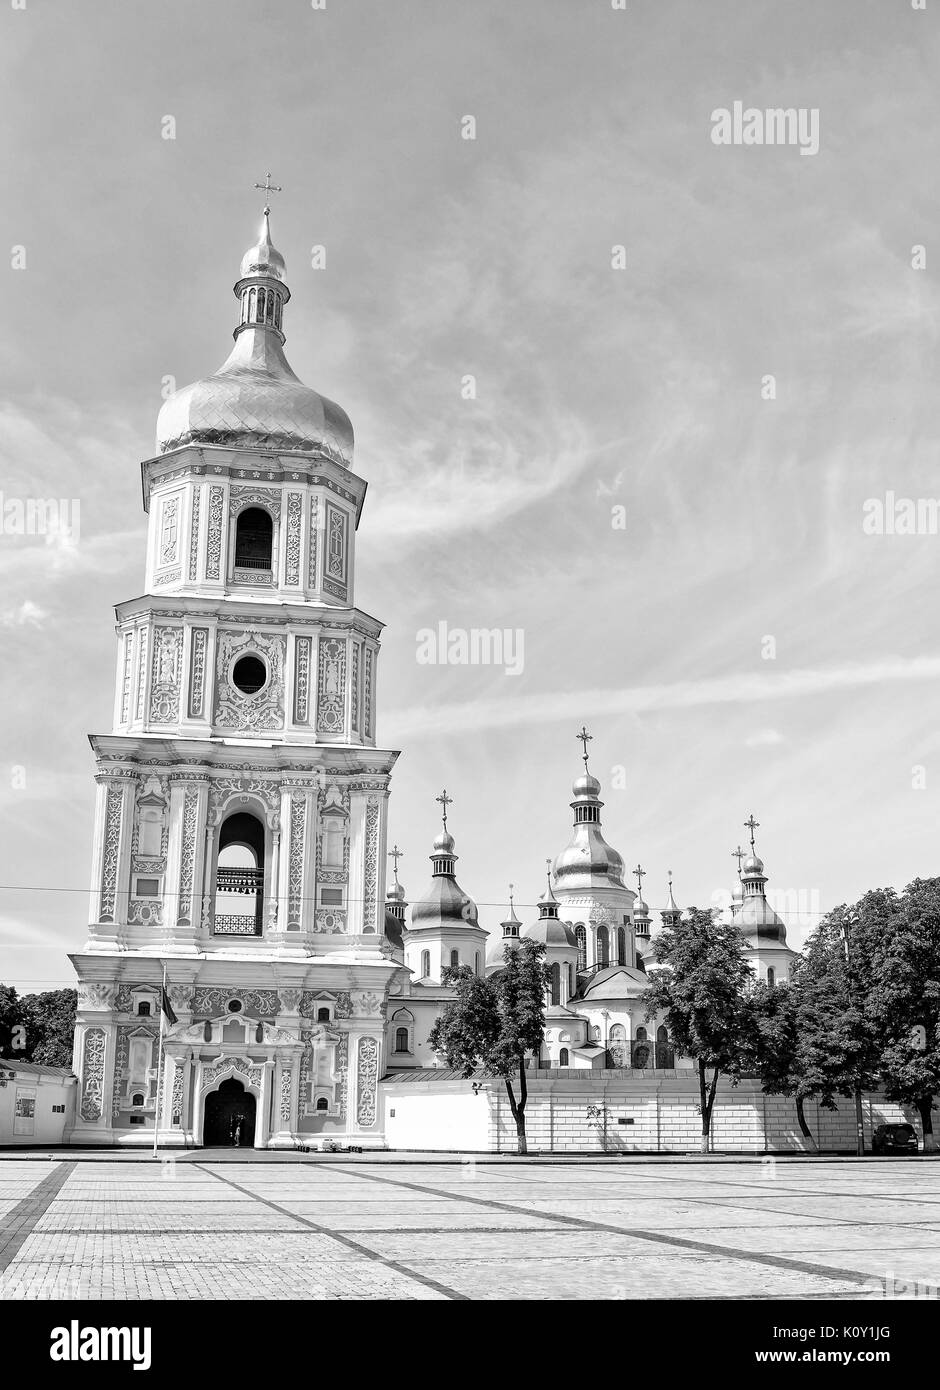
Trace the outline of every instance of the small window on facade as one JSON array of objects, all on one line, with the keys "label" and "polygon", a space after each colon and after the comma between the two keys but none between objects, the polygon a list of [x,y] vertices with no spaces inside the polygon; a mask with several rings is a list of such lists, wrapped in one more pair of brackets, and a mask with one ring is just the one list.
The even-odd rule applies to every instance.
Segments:
[{"label": "small window on facade", "polygon": [[775,972],[773,968],[768,968],[767,973],[767,983],[770,987],[775,985]]},{"label": "small window on facade", "polygon": [[343,890],[340,888],[327,888],[325,887],[321,889],[321,903],[325,905],[342,905],[343,901]]},{"label": "small window on facade", "polygon": [[144,1095],[141,1093],[134,1093],[132,1097],[132,1104],[136,1107],[142,1107],[144,1104]]},{"label": "small window on facade", "polygon": [[408,1031],[406,1027],[401,1027],[396,1030],[396,1040],[395,1051],[398,1053],[405,1053],[409,1051],[408,1042]]},{"label": "small window on facade", "polygon": [[130,1115],[130,1125],[144,1125],[144,1117],[141,1115]]},{"label": "small window on facade", "polygon": [[477,951],[474,955],[474,972],[476,975],[480,975],[480,955]]},{"label": "small window on facade", "polygon": [[450,954],[450,966],[454,968],[459,967],[459,952],[456,950],[452,950]]},{"label": "small window on facade", "polygon": [[327,1098],[323,1096],[317,1098],[316,1105],[316,1111],[327,1111],[328,1109],[329,1103]]},{"label": "small window on facade", "polygon": [[234,1014],[242,1012],[242,1001],[238,999],[233,999],[228,1002],[227,1008],[229,1012]]},{"label": "small window on facade", "polygon": [[328,1007],[320,1007],[317,1011],[317,1023],[328,1023],[330,1020],[330,1011]]},{"label": "small window on facade", "polygon": [[421,952],[421,977],[426,978],[430,973],[430,953],[427,949]]},{"label": "small window on facade", "polygon": [[267,668],[262,660],[257,656],[249,654],[242,657],[236,662],[232,670],[231,681],[241,693],[249,695],[256,693],[264,687],[268,678]]},{"label": "small window on facade", "polygon": [[159,894],[159,879],[138,877],[136,881],[136,896],[143,898],[156,898]]},{"label": "small window on facade", "polygon": [[569,1064],[569,1050],[566,1048],[561,1048],[559,1054],[559,1067],[567,1067]]},{"label": "small window on facade", "polygon": [[138,1003],[137,1010],[137,1014],[140,1016],[149,1016],[151,1013],[151,1003],[146,1001],[142,1001]]}]

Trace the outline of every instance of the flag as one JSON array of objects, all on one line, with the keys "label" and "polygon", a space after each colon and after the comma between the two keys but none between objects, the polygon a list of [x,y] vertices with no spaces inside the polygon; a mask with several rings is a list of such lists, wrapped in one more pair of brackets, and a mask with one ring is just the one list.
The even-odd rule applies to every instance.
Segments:
[{"label": "flag", "polygon": [[169,1025],[174,1025],[177,1021],[177,1017],[171,1006],[166,989],[165,977],[161,990],[161,1005],[162,1011]]}]

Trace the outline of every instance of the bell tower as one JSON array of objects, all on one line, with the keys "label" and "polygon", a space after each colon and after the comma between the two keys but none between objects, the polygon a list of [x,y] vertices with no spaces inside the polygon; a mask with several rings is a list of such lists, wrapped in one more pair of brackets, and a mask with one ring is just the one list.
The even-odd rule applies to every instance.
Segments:
[{"label": "bell tower", "polygon": [[[395,966],[385,934],[386,822],[390,775],[398,754],[376,748],[377,668],[382,624],[355,605],[355,536],[367,485],[353,470],[353,429],[344,410],[298,380],[284,354],[287,288],[284,258],[271,242],[270,208],[265,206],[258,242],[245,253],[234,289],[239,308],[232,351],[217,372],[176,392],[159,411],[155,454],[141,465],[144,508],[149,518],[144,594],[117,606],[117,675],[112,732],[91,737],[98,789],[89,925],[84,952],[72,957],[80,981],[74,1064],[82,1087],[75,1143],[152,1143],[155,1125],[161,1145],[200,1142],[207,1094],[233,1075],[255,1090],[255,1143],[270,1147],[316,1142],[336,1134],[380,1145],[376,1084],[381,1074],[385,1001]],[[175,1022],[166,1033],[166,1084],[156,1096],[151,1075],[129,1078],[130,1040],[155,1032],[155,1012],[135,1015],[140,990],[158,993],[165,965]],[[232,1043],[232,1072],[225,1046],[228,1011],[245,1017],[244,1054]]]}]

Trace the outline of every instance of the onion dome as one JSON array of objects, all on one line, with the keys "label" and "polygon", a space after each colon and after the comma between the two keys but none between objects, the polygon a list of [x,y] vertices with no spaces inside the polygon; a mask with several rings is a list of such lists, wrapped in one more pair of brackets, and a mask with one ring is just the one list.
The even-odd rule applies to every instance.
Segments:
[{"label": "onion dome", "polygon": [[648,906],[642,897],[642,878],[647,875],[639,863],[632,872],[637,879],[638,889],[633,905],[633,921],[635,937],[648,940],[650,936],[650,914]]},{"label": "onion dome", "polygon": [[752,815],[748,823],[751,829],[751,854],[744,859],[741,871],[742,898],[734,908],[733,922],[744,934],[752,946],[770,943],[786,946],[786,926],[767,901],[765,890],[767,879],[764,870],[764,864],[754,849],[753,831],[757,824]]},{"label": "onion dome", "polygon": [[668,891],[666,904],[660,915],[664,927],[677,927],[680,923],[682,910],[675,901],[673,891],[672,874],[670,869],[668,879]]},{"label": "onion dome", "polygon": [[565,923],[559,920],[559,905],[552,889],[550,860],[545,890],[539,899],[539,917],[533,924],[525,928],[522,934],[526,939],[540,942],[548,946],[558,945],[568,946],[577,951],[577,943],[573,930]]},{"label": "onion dome", "polygon": [[397,865],[401,852],[396,845],[390,855],[394,860],[394,883],[387,888],[385,918],[385,936],[396,949],[403,948],[403,931],[405,927],[405,910],[407,906],[404,887],[398,882]]},{"label": "onion dome", "polygon": [[505,959],[504,952],[507,945],[513,950],[518,948],[522,923],[515,911],[513,900],[512,885],[510,885],[510,908],[508,917],[501,924],[501,936],[491,936],[487,947],[485,960],[486,966],[500,968],[504,963]]},{"label": "onion dome", "polygon": [[436,928],[442,925],[460,925],[478,928],[478,914],[476,905],[457,883],[454,874],[456,859],[455,840],[445,828],[435,838],[430,857],[432,864],[432,882],[427,892],[412,908],[411,931]]},{"label": "onion dome", "polygon": [[309,453],[325,456],[347,468],[351,466],[353,454],[353,429],[346,413],[340,407],[300,381],[284,357],[282,319],[291,293],[285,281],[285,260],[270,241],[269,209],[265,208],[259,240],[242,258],[240,277],[233,289],[241,305],[234,346],[226,362],[213,374],[183,388],[167,399],[158,415],[156,448],[158,454],[191,444],[238,449]]},{"label": "onion dome", "polygon": [[623,859],[604,839],[601,829],[600,811],[603,804],[599,799],[600,782],[586,771],[573,784],[573,800],[570,804],[574,812],[574,822],[572,834],[568,844],[555,859],[552,869],[555,886],[569,890],[585,890],[601,887],[625,888],[623,880]]}]

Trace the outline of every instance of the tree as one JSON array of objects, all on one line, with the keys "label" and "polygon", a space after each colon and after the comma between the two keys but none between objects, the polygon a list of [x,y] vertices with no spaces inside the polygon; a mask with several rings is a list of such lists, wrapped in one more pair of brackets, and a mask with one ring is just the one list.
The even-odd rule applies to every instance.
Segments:
[{"label": "tree", "polygon": [[802,1072],[799,1059],[799,1047],[801,1034],[799,973],[798,968],[791,981],[773,985],[760,982],[755,986],[751,998],[754,1022],[755,1063],[764,1093],[793,1097],[800,1130],[812,1151],[818,1151],[818,1146],[805,1117],[803,1102],[815,1094]]},{"label": "tree", "polygon": [[544,1040],[545,1003],[549,980],[542,943],[523,939],[516,949],[505,947],[503,968],[487,978],[478,976],[466,966],[448,967],[442,972],[442,982],[455,990],[456,998],[448,1003],[429,1034],[430,1047],[467,1078],[481,1071],[486,1076],[503,1079],[516,1126],[518,1154],[527,1154],[525,1115],[527,1100],[526,1057],[533,1053],[538,1057]]},{"label": "tree", "polygon": [[869,1004],[873,966],[870,948],[874,913],[883,918],[885,903],[876,895],[867,895],[870,900],[865,911],[842,904],[825,916],[809,940],[797,976],[799,983],[798,1041],[794,1070],[800,1075],[802,1094],[816,1096],[824,1109],[837,1109],[837,1097],[855,1097],[860,1151],[864,1142],[861,1130],[861,1092],[878,1084],[880,1056]]},{"label": "tree", "polygon": [[78,993],[73,989],[61,989],[24,996],[21,1003],[27,1034],[27,1060],[52,1067],[72,1068],[73,1040]]},{"label": "tree", "polygon": [[726,1075],[735,1085],[754,1058],[753,1016],[746,998],[754,979],[745,958],[745,939],[736,926],[719,920],[711,910],[692,908],[677,928],[665,927],[654,944],[650,986],[644,996],[647,1020],[662,1015],[677,1051],[697,1061],[702,1122],[701,1152],[708,1152],[714,1102],[719,1076]]},{"label": "tree", "polygon": [[25,1060],[25,1025],[23,1013],[23,1003],[13,986],[0,985],[0,1056]]},{"label": "tree", "polygon": [[935,1097],[940,1091],[940,878],[915,879],[899,897],[889,891],[867,895],[858,905],[859,925],[866,932],[873,969],[867,1003],[879,1043],[881,1078],[887,1098],[916,1108],[920,1114],[925,1151],[936,1148],[932,1118]]}]

